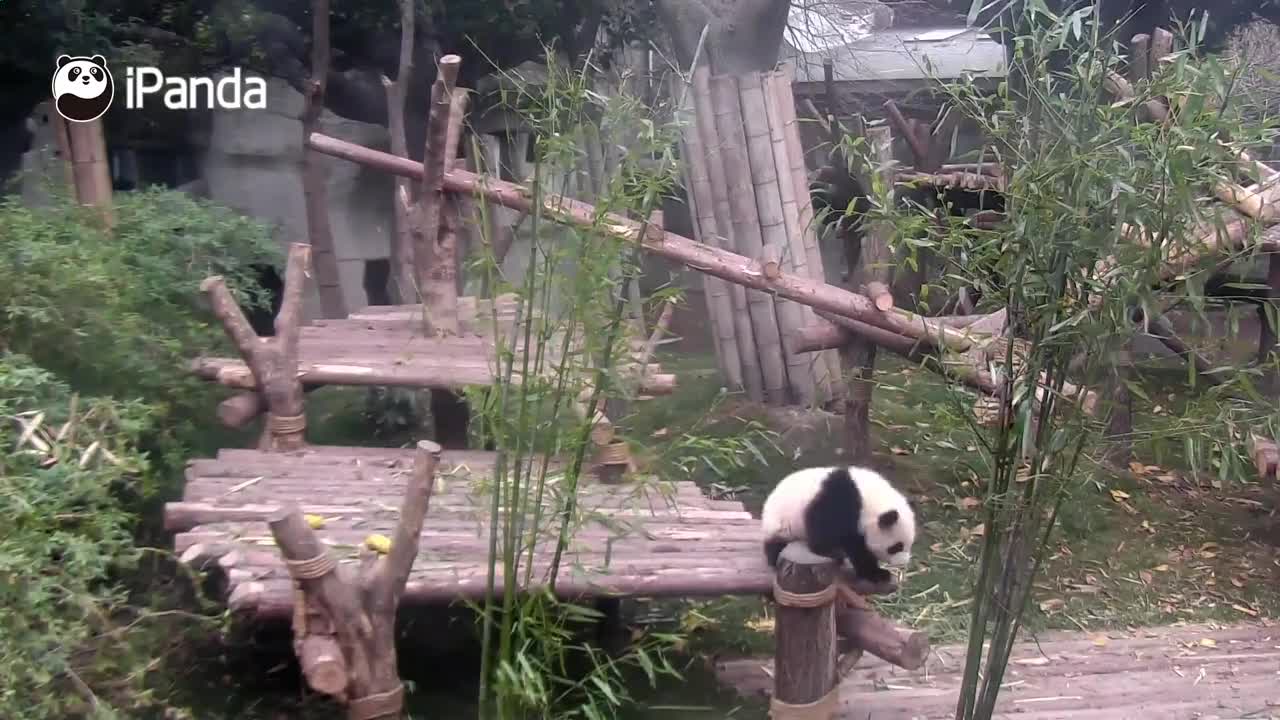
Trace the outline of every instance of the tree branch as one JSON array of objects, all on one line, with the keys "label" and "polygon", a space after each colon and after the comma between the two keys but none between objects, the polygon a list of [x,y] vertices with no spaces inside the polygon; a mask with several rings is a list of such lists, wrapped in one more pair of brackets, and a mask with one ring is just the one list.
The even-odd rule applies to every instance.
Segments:
[{"label": "tree branch", "polygon": [[395,606],[403,592],[419,549],[419,539],[434,487],[434,476],[442,450],[437,443],[426,441],[418,441],[413,472],[400,509],[399,519],[392,540],[390,552],[375,568],[369,582],[371,601],[375,607]]}]

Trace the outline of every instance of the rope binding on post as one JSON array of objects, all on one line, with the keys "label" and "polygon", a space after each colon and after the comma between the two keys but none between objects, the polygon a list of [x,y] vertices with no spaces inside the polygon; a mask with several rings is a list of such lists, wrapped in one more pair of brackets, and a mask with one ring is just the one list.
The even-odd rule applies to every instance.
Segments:
[{"label": "rope binding on post", "polygon": [[299,434],[305,431],[307,425],[305,413],[293,416],[284,416],[268,413],[267,420],[267,424],[271,434],[277,436]]},{"label": "rope binding on post", "polygon": [[370,695],[353,700],[348,704],[347,720],[367,720],[387,716],[398,716],[403,707],[403,685],[398,683],[396,688],[385,692]]},{"label": "rope binding on post", "polygon": [[286,566],[293,579],[294,597],[293,627],[296,636],[301,637],[306,635],[308,630],[306,599],[306,595],[301,586],[301,580],[319,579],[336,569],[337,564],[332,555],[326,551],[315,557],[301,561],[285,558]]},{"label": "rope binding on post", "polygon": [[813,702],[801,704],[793,704],[785,703],[773,698],[770,703],[770,720],[828,720],[833,717],[839,705],[840,691],[840,685],[837,681],[827,694]]},{"label": "rope binding on post", "polygon": [[775,576],[773,583],[773,593],[775,601],[779,606],[809,609],[824,607],[830,604],[838,597],[838,585],[833,583],[819,591],[812,593],[796,593],[786,590],[779,585]]}]

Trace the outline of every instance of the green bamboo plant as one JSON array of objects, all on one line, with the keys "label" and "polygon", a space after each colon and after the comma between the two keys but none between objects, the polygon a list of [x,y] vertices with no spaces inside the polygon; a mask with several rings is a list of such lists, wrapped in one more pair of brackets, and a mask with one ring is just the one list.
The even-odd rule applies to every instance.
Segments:
[{"label": "green bamboo plant", "polygon": [[[898,250],[906,256],[925,246],[952,260],[937,283],[952,291],[961,284],[979,289],[986,310],[1007,309],[1012,334],[1022,342],[990,345],[990,368],[998,383],[995,423],[971,425],[986,473],[985,530],[977,561],[965,666],[956,720],[990,720],[1037,573],[1049,550],[1060,508],[1071,495],[1097,482],[1092,468],[1103,460],[1108,443],[1130,440],[1106,432],[1120,389],[1142,397],[1140,383],[1117,374],[1112,361],[1145,320],[1163,315],[1170,282],[1185,304],[1202,310],[1204,276],[1226,259],[1248,259],[1256,251],[1256,226],[1236,250],[1224,249],[1177,273],[1168,272],[1168,258],[1197,250],[1197,228],[1220,227],[1228,209],[1213,199],[1213,183],[1236,176],[1239,150],[1271,145],[1272,130],[1242,121],[1234,103],[1232,66],[1198,53],[1204,23],[1182,29],[1180,48],[1168,61],[1153,64],[1153,77],[1134,82],[1135,98],[1119,102],[1106,91],[1108,72],[1126,73],[1125,45],[1106,35],[1088,5],[1063,16],[1050,12],[1041,0],[1029,0],[1014,21],[1011,73],[995,93],[983,93],[968,81],[946,86],[952,108],[975,121],[989,141],[979,161],[997,161],[1006,169],[1005,220],[996,230],[977,229],[961,217],[935,216],[920,203],[905,202],[888,187],[875,187],[867,216],[896,224]],[[1238,447],[1241,425],[1268,422],[1274,412],[1249,401],[1250,372],[1237,372],[1203,395],[1220,421],[1183,426],[1189,457],[1197,443]],[[1168,124],[1152,123],[1138,115],[1145,102],[1172,97],[1175,109]],[[1096,406],[1064,391],[1068,383],[1097,389]],[[957,387],[952,396],[971,420],[974,395]],[[1230,453],[1220,453],[1219,469],[1244,470]],[[1140,244],[1120,229],[1128,226],[1159,240]],[[856,156],[860,146],[849,140],[846,150]]]},{"label": "green bamboo plant", "polygon": [[[638,273],[638,238],[622,242],[602,232],[556,226],[533,213],[529,219],[524,275],[517,279],[506,278],[486,241],[468,271],[482,275],[486,287],[518,296],[514,331],[509,343],[495,310],[491,318],[501,379],[491,391],[472,395],[479,425],[498,451],[490,507],[489,562],[486,597],[479,607],[483,648],[479,710],[480,718],[572,717],[611,718],[629,699],[623,680],[634,670],[653,680],[677,673],[662,652],[675,638],[656,633],[640,638],[623,654],[605,654],[576,639],[573,627],[599,619],[599,611],[559,601],[555,594],[576,532],[587,520],[601,520],[579,502],[593,418],[606,397],[629,393],[615,369],[627,349],[628,298]],[[610,212],[646,218],[671,190],[675,179],[674,130],[626,94],[599,94],[593,89],[601,73],[588,61],[583,68],[567,68],[548,52],[547,77],[536,90],[520,89],[506,101],[518,109],[536,139],[532,200],[534,208],[562,197],[582,149],[576,140],[585,132],[628,139],[614,169],[599,185],[594,202],[597,224]],[[576,412],[571,403],[588,396],[585,413]],[[541,591],[516,592],[526,586],[541,587]],[[642,480],[633,493],[644,494]]]}]

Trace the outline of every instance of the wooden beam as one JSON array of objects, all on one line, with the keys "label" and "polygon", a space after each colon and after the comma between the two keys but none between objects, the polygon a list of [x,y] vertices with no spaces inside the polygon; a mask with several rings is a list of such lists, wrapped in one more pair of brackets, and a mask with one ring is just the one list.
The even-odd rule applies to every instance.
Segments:
[{"label": "wooden beam", "polygon": [[[766,278],[758,260],[700,243],[668,231],[658,235],[652,232],[641,239],[643,249],[694,269],[748,288],[772,293],[818,309],[894,331],[915,339],[931,338],[956,351],[967,350],[970,344],[963,334],[931,319],[897,308],[890,312],[880,312],[867,297],[809,278],[783,272],[775,279]],[[551,220],[578,227],[584,227],[632,241],[639,235],[640,222],[609,213],[597,222],[595,209],[591,206],[560,195],[547,195],[539,211]],[[444,175],[443,186],[448,191],[478,194],[493,203],[523,211],[533,211],[533,198],[528,190],[515,184],[456,169]],[[421,165],[388,154],[314,132],[308,143],[317,151],[391,173],[411,177],[421,177]]]}]

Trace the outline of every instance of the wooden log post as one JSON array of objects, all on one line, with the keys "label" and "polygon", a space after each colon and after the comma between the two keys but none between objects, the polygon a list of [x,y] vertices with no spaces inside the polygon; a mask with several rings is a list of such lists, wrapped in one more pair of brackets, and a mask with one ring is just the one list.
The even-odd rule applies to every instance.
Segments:
[{"label": "wooden log post", "polygon": [[1118,467],[1125,467],[1132,458],[1133,411],[1133,397],[1128,385],[1133,379],[1133,366],[1132,339],[1125,339],[1120,347],[1112,353],[1110,365],[1112,406],[1107,429],[1107,446],[1106,457],[1108,461]]},{"label": "wooden log post", "polygon": [[49,116],[57,147],[65,162],[68,175],[66,179],[78,204],[96,209],[102,229],[109,231],[114,227],[115,218],[112,200],[113,188],[103,127],[101,118],[85,122],[69,121],[56,112],[50,112]]},{"label": "wooden log post", "polygon": [[772,718],[804,718],[808,720],[831,720],[839,703],[835,622],[835,604],[838,598],[838,564],[831,559],[813,554],[803,543],[793,542],[783,549],[779,556],[773,591],[777,605],[775,625],[774,687],[770,711]]},{"label": "wooden log post", "polygon": [[[852,463],[865,463],[870,460],[872,449],[870,412],[874,383],[876,345],[872,340],[859,336],[841,351],[848,382],[845,404],[845,449]],[[885,312],[893,308],[893,297],[889,290],[894,268],[889,242],[893,227],[884,223],[875,223],[862,234],[858,259],[849,258],[849,265],[856,268],[854,284],[863,286],[878,311]],[[892,134],[887,126],[866,129],[866,137],[869,142],[872,171],[880,173],[883,181],[889,181],[888,174],[892,172]],[[846,246],[846,252],[853,253],[851,243]]]},{"label": "wooden log post", "polygon": [[[411,202],[412,193],[409,179],[396,176],[394,185],[393,206],[395,228],[390,250],[391,273],[388,282],[388,292],[394,304],[411,304],[419,300],[414,273],[414,247],[410,224]],[[404,114],[407,90],[412,78],[415,23],[415,7],[412,0],[400,0],[401,34],[397,74],[394,81],[384,75],[380,78],[387,97],[389,137],[391,153],[403,158],[409,158]]]},{"label": "wooden log post", "polygon": [[[309,644],[307,629],[295,627],[295,645],[308,682],[319,682],[317,690],[331,695],[347,705],[347,720],[393,720],[403,715],[404,693],[397,666],[395,625],[397,609],[418,552],[424,519],[428,509],[441,450],[435,443],[419,440],[412,473],[388,553],[365,567],[356,577],[344,571],[296,506],[280,509],[267,522],[296,585],[296,606],[326,617],[333,632]],[[340,670],[346,673],[340,690],[335,675]],[[335,644],[341,660],[334,656]]]},{"label": "wooden log post", "polygon": [[309,241],[313,249],[315,271],[322,314],[327,318],[344,318],[348,312],[341,284],[329,215],[327,184],[326,159],[307,145],[306,140],[317,129],[324,106],[330,63],[330,0],[312,0],[312,44],[310,77],[305,86],[304,107],[301,119],[304,146],[302,168],[302,183]]},{"label": "wooden log post", "polygon": [[461,119],[461,106],[455,114],[455,85],[461,61],[458,55],[443,56],[437,63],[437,74],[432,90],[420,193],[412,213],[411,230],[415,247],[415,278],[422,298],[426,331],[437,336],[456,335],[458,331],[455,255],[454,248],[445,245],[452,239],[442,226],[445,202],[442,179],[452,166],[452,160],[447,151],[453,118]]},{"label": "wooden log post", "polygon": [[201,289],[208,297],[213,311],[253,374],[255,392],[263,397],[269,413],[260,444],[262,450],[293,450],[305,445],[306,418],[302,384],[298,376],[298,346],[301,332],[302,292],[310,266],[311,246],[295,242],[289,249],[282,303],[275,320],[275,336],[263,339],[258,337],[234,299],[221,276],[211,276],[202,282]]}]

